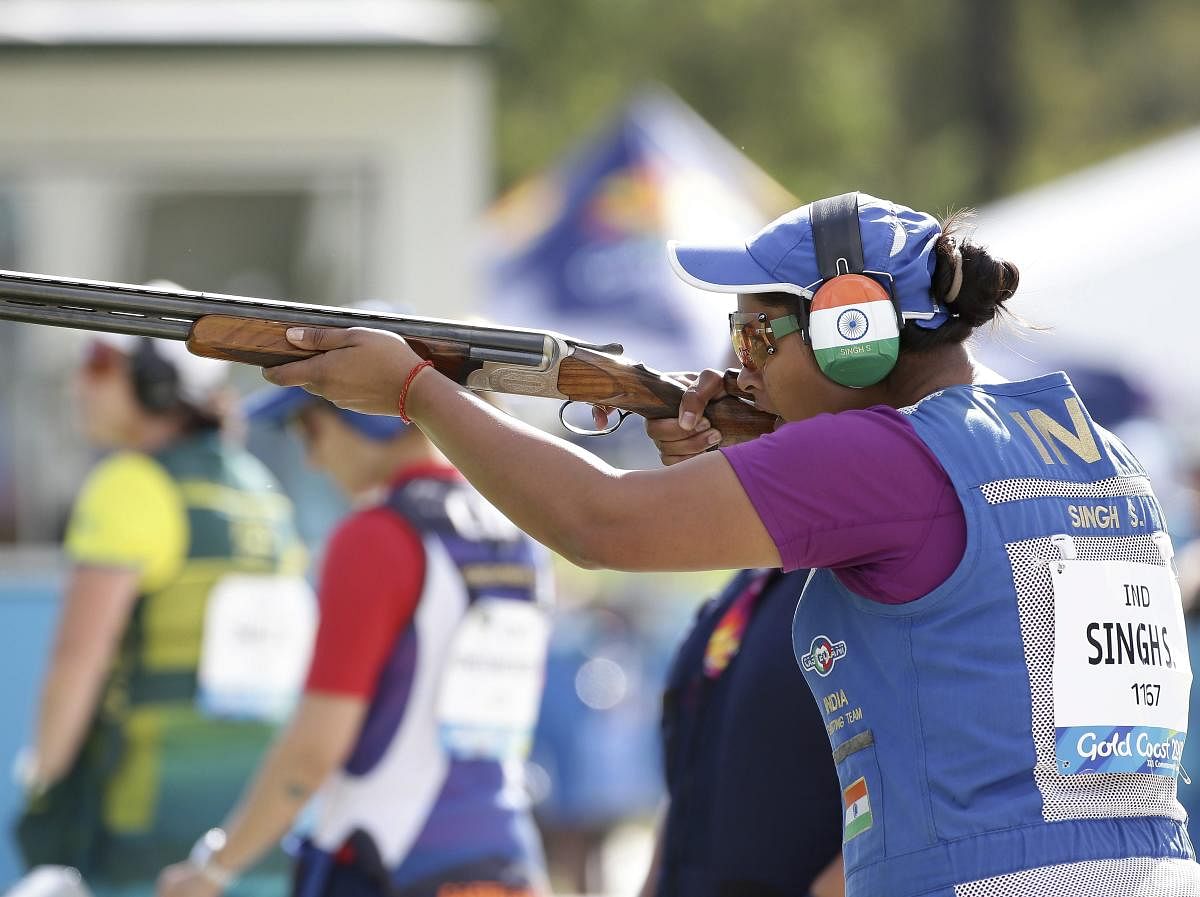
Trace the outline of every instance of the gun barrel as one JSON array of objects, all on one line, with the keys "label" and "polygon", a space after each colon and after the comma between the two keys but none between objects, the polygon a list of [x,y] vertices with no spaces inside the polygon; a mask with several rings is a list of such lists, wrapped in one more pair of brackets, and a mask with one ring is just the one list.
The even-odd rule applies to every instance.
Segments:
[{"label": "gun barrel", "polygon": [[191,327],[191,321],[168,320],[131,314],[99,312],[89,309],[34,304],[0,299],[0,319],[21,323],[43,324],[68,328],[180,340],[186,340]]},{"label": "gun barrel", "polygon": [[[387,330],[406,337],[462,341],[471,344],[473,358],[536,365],[546,361],[547,337],[558,336],[542,331],[460,323],[439,319],[198,292],[0,271],[0,319],[92,330],[185,340],[197,318],[212,314],[343,328],[361,326]],[[620,345],[591,347],[620,355]]]}]

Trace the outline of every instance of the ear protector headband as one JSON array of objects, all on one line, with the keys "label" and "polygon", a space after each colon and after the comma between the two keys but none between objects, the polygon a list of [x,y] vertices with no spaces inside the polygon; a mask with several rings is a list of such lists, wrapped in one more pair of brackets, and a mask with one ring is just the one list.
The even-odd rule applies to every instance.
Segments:
[{"label": "ear protector headband", "polygon": [[179,376],[175,366],[156,351],[153,340],[148,337],[142,337],[130,358],[130,370],[135,397],[145,410],[154,413],[161,413],[171,410],[181,402],[179,391]]},{"label": "ear protector headband", "polygon": [[807,333],[819,367],[830,380],[843,386],[859,388],[878,383],[894,368],[899,352],[899,332],[902,320],[891,277],[887,272],[866,272],[859,224],[858,194],[853,192],[813,202],[809,213],[818,269],[822,279],[810,302]]}]

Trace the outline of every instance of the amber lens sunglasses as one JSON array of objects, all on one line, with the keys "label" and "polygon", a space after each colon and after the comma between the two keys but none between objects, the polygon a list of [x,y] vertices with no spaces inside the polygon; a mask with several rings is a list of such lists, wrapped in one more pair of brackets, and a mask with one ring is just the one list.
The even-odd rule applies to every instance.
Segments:
[{"label": "amber lens sunglasses", "polygon": [[769,320],[765,313],[735,312],[729,315],[730,331],[734,351],[743,367],[753,370],[759,370],[777,350],[776,341],[789,334],[800,330],[801,326],[797,315],[791,314]]}]

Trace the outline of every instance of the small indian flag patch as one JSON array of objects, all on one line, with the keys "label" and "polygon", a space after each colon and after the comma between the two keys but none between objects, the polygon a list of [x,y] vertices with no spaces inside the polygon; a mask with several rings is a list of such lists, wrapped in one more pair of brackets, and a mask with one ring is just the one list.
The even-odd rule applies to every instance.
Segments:
[{"label": "small indian flag patch", "polygon": [[865,778],[859,778],[843,791],[843,798],[845,809],[843,843],[847,842],[868,829],[872,827],[872,815],[867,786]]}]

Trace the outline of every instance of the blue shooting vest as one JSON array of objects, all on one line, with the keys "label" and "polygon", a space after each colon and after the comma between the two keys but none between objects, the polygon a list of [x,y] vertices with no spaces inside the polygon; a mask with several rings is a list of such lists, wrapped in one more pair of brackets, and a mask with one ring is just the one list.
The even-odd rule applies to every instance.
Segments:
[{"label": "blue shooting vest", "polygon": [[824,716],[842,791],[848,896],[979,897],[1014,894],[1200,894],[1200,877],[1175,791],[1191,674],[1162,512],[1140,464],[1117,439],[1093,423],[1064,374],[1054,374],[1025,382],[946,389],[905,410],[916,432],[942,463],[966,512],[967,542],[962,561],[946,582],[910,604],[885,605],[849,591],[829,569],[816,572],[799,603],[793,630],[793,648]]},{"label": "blue shooting vest", "polygon": [[[485,881],[520,889],[542,881],[544,862],[520,772],[540,698],[548,627],[543,614],[548,584],[548,556],[463,481],[418,476],[394,487],[385,504],[420,534],[425,546],[425,579],[412,624],[401,634],[382,672],[357,742],[344,767],[323,789],[313,830],[301,853],[300,897],[349,892],[357,879],[377,881],[380,894],[421,895],[447,885]],[[503,709],[513,684],[528,693],[507,719]],[[531,718],[521,718],[525,703]]]}]

